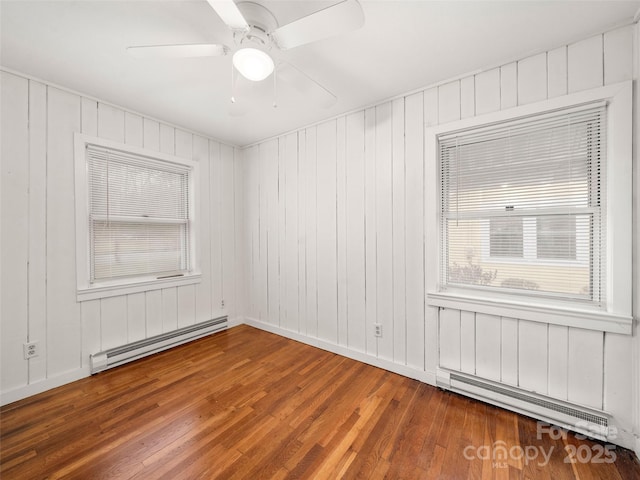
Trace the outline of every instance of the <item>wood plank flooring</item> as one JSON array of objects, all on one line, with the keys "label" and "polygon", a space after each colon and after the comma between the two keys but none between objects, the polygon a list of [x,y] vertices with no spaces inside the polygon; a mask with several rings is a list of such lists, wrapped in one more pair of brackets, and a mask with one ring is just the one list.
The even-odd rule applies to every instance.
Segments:
[{"label": "wood plank flooring", "polygon": [[610,452],[604,444],[575,438],[571,433],[540,434],[536,421],[437,388],[248,326],[241,326],[6,406],[0,410],[1,449],[0,478],[9,479],[290,479],[384,478],[393,479],[640,479],[640,464],[632,453],[619,447]]}]

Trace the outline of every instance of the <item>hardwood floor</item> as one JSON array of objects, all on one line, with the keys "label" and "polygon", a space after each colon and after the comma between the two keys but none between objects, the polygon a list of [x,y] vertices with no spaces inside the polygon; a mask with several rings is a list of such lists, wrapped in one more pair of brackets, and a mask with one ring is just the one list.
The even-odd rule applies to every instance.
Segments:
[{"label": "hardwood floor", "polygon": [[619,447],[611,451],[602,443],[576,439],[572,433],[540,431],[536,421],[346,358],[246,326],[241,326],[3,407],[0,412],[1,442],[1,479],[230,479],[330,479],[341,478],[438,479],[640,479],[640,464],[632,453]]}]

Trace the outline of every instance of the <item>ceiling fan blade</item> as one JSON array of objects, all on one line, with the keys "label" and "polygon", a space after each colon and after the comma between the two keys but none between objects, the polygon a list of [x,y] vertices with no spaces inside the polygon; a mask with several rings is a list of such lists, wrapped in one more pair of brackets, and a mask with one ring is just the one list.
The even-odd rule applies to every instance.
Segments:
[{"label": "ceiling fan blade", "polygon": [[284,50],[358,29],[364,24],[364,14],[361,6],[357,0],[343,0],[343,1],[283,26],[272,32],[271,36],[280,49]]},{"label": "ceiling fan blade", "polygon": [[208,57],[223,56],[228,53],[228,47],[221,44],[186,44],[184,45],[161,45],[139,46],[132,46],[127,48],[127,52],[131,55],[137,58],[178,58],[201,57]]},{"label": "ceiling fan blade", "polygon": [[227,26],[233,30],[249,30],[249,25],[233,0],[207,0],[208,2]]},{"label": "ceiling fan blade", "polygon": [[323,86],[301,71],[292,65],[286,62],[282,62],[278,64],[277,71],[278,78],[292,86],[306,97],[310,98],[318,105],[324,108],[329,108],[337,103],[337,97]]}]

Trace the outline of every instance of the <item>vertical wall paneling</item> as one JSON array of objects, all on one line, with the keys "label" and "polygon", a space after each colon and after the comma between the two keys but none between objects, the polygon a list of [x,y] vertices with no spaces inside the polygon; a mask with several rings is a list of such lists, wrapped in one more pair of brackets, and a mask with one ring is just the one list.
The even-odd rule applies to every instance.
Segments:
[{"label": "vertical wall paneling", "polygon": [[475,374],[475,341],[476,343],[475,312],[462,311],[460,315],[460,367],[461,371],[471,374]]},{"label": "vertical wall paneling", "polygon": [[221,163],[221,145],[217,142],[209,141],[209,218],[210,224],[209,239],[211,274],[211,288],[212,318],[220,316],[223,310],[222,305],[222,248],[221,244],[222,228],[222,185],[223,181]]},{"label": "vertical wall paneling", "polygon": [[317,126],[317,181],[319,187],[317,193],[317,226],[318,230],[317,241],[317,259],[319,267],[317,271],[318,321],[318,337],[333,343],[337,342],[337,293],[336,289],[337,273],[337,256],[336,243],[337,239],[336,222],[336,121],[329,121]]},{"label": "vertical wall paneling", "polygon": [[[434,87],[424,91],[405,98],[405,102],[408,102],[410,98],[420,97],[420,102],[423,103],[423,111],[421,111],[421,124],[424,122],[425,127],[438,125],[438,87]],[[407,121],[408,117],[406,117]]]},{"label": "vertical wall paneling", "polygon": [[347,312],[349,348],[361,352],[366,350],[365,266],[365,198],[364,113],[359,112],[347,116],[346,121],[346,255],[347,290]]},{"label": "vertical wall paneling", "polygon": [[518,385],[518,320],[506,317],[502,317],[501,322],[501,382],[516,386]]},{"label": "vertical wall paneling", "polygon": [[[262,283],[257,293],[250,287],[252,306],[269,290],[270,304],[277,299],[284,327],[296,330],[289,318],[291,296],[288,270],[296,271],[282,256],[297,252],[299,332],[421,372],[433,375],[438,365],[576,403],[610,408],[614,415],[627,408],[629,395],[618,371],[630,355],[616,339],[596,332],[453,309],[442,310],[426,305],[425,289],[432,288],[433,259],[424,253],[438,248],[438,239],[431,230],[425,231],[425,218],[434,219],[437,212],[437,192],[426,190],[424,179],[438,173],[424,170],[424,128],[535,102],[631,78],[633,27],[624,27],[582,41],[528,57],[359,111],[297,132],[297,203],[293,202],[287,137],[280,139],[279,165],[280,199],[285,199],[276,228],[280,258],[280,297],[273,297],[273,278],[266,282],[266,266],[254,265],[250,270],[249,287],[260,276]],[[264,250],[273,240],[267,194],[254,195],[256,216],[246,215],[245,225],[257,231]],[[269,141],[255,148],[261,152],[259,168],[246,161],[248,185],[257,171],[257,188],[270,188],[269,160],[279,156],[268,153]],[[297,251],[290,237],[290,223],[297,220]],[[382,338],[374,337],[375,323],[382,324]],[[289,210],[297,205],[297,215]]]},{"label": "vertical wall paneling", "polygon": [[138,115],[128,112],[124,112],[125,132],[125,143],[137,147],[142,147],[143,145],[144,134],[143,129],[143,118]]},{"label": "vertical wall paneling", "polygon": [[307,303],[307,255],[306,251],[307,239],[307,204],[308,200],[307,195],[307,173],[306,150],[306,131],[299,131],[297,135],[297,153],[298,173],[296,185],[298,205],[298,237],[297,241],[298,249],[298,317],[296,330],[301,333],[306,333]]},{"label": "vertical wall paneling", "polygon": [[133,342],[146,338],[146,306],[145,293],[143,292],[128,295],[126,299],[127,301],[127,311],[126,318],[128,319],[127,324],[127,342]]},{"label": "vertical wall paneling", "polygon": [[163,313],[162,290],[151,291],[145,292],[146,318],[146,332],[148,337],[154,336],[163,333]]},{"label": "vertical wall paneling", "polygon": [[548,325],[548,395],[567,401],[568,395],[568,327],[555,325]]},{"label": "vertical wall paneling", "polygon": [[599,331],[570,328],[568,338],[568,400],[602,410],[603,403],[603,333]]},{"label": "vertical wall paneling", "polygon": [[99,137],[124,143],[125,139],[125,129],[124,112],[116,107],[98,102],[98,135]]},{"label": "vertical wall paneling", "polygon": [[159,129],[159,150],[164,153],[171,155],[175,155],[175,129],[172,127],[165,124],[160,124]]},{"label": "vertical wall paneling", "polygon": [[440,124],[446,123],[460,119],[461,110],[460,99],[460,81],[456,81],[445,84],[438,87],[438,118]]},{"label": "vertical wall paneling", "polygon": [[501,109],[505,109],[513,107],[518,104],[517,79],[517,62],[513,62],[500,67],[500,89]]},{"label": "vertical wall paneling", "polygon": [[377,339],[377,351],[378,357],[393,361],[393,298],[394,294],[393,275],[393,182],[392,147],[392,105],[389,101],[376,107],[376,156],[376,240],[376,279],[377,305],[376,320],[382,327],[382,336]]},{"label": "vertical wall paneling", "polygon": [[346,216],[346,119],[343,115],[336,120],[336,218],[337,240],[336,244],[337,248],[337,280],[336,284],[337,294],[337,302],[338,344],[348,346],[347,298],[347,264],[346,251],[347,247],[346,240],[347,231]]},{"label": "vertical wall paneling", "polygon": [[[103,299],[101,299],[101,330],[102,344],[103,348],[109,348],[125,344],[127,343],[127,300],[126,296],[120,296]],[[124,143],[125,139],[125,116],[123,111],[109,105],[98,103],[98,136],[102,138],[106,138],[117,142]]]},{"label": "vertical wall paneling", "polygon": [[524,389],[546,395],[548,392],[548,376],[549,362],[548,346],[549,342],[548,335],[549,326],[547,324],[520,320],[519,322],[518,349],[519,363],[519,386]]},{"label": "vertical wall paneling", "polygon": [[[29,96],[28,100],[29,116],[29,153],[28,166],[29,170],[28,233],[28,336],[30,341],[39,341],[40,355],[29,360],[29,383],[35,383],[46,378],[46,274],[46,189],[47,155],[46,151],[47,133],[47,86],[35,81],[29,81]],[[5,142],[7,138],[3,133],[2,137]]]},{"label": "vertical wall paneling", "polygon": [[377,312],[376,237],[377,228],[376,223],[376,138],[376,115],[375,108],[365,109],[365,132],[364,136],[365,146],[365,264],[365,294],[366,324],[365,328],[366,352],[377,357],[377,339],[374,335],[374,325],[377,321]]},{"label": "vertical wall paneling", "polygon": [[483,114],[500,110],[501,101],[500,98],[500,68],[494,68],[494,69],[479,73],[475,77],[475,106],[477,115]]},{"label": "vertical wall paneling", "polygon": [[143,121],[143,144],[144,148],[152,150],[159,151],[160,149],[160,127],[158,122],[150,119],[144,118]]},{"label": "vertical wall paneling", "polygon": [[[423,140],[425,115],[428,109],[430,118],[437,114],[437,97],[431,93],[423,97],[422,93],[417,93],[405,98],[405,157],[406,181],[405,186],[406,218],[405,230],[406,234],[406,303],[407,333],[407,365],[423,371],[425,364],[425,334],[435,337],[436,328],[425,333],[424,286],[424,154]],[[434,349],[434,356],[438,352]]]},{"label": "vertical wall paneling", "polygon": [[234,224],[234,266],[235,282],[233,286],[234,304],[235,309],[234,313],[238,321],[242,321],[246,317],[248,300],[247,289],[247,266],[250,255],[247,250],[246,243],[247,235],[245,231],[245,222],[246,214],[245,205],[246,171],[242,153],[239,149],[233,148],[234,194],[234,214],[233,218]]},{"label": "vertical wall paneling", "polygon": [[127,343],[127,307],[126,296],[115,296],[101,299],[100,303],[101,319],[101,330],[102,348],[107,349],[123,345]]},{"label": "vertical wall paneling", "polygon": [[629,364],[629,359],[633,358],[632,351],[632,336],[606,333],[604,339],[604,365],[603,410],[614,413],[619,424],[626,425],[633,425],[633,392],[634,382],[633,369]]},{"label": "vertical wall paneling", "polygon": [[567,72],[567,47],[563,46],[547,52],[547,85],[548,97],[551,98],[567,94],[568,83]]},{"label": "vertical wall paneling", "polygon": [[392,282],[393,288],[393,360],[400,364],[406,364],[406,345],[407,339],[405,293],[406,270],[405,265],[405,243],[406,239],[405,228],[405,184],[406,180],[405,171],[405,145],[404,141],[405,127],[405,98],[393,100],[392,111],[392,200],[393,209],[392,216],[393,221],[392,232],[393,258],[392,262],[393,274]]},{"label": "vertical wall paneling", "polygon": [[128,112],[124,112],[124,142],[129,145],[137,147],[143,147],[143,119],[138,115]]},{"label": "vertical wall paneling", "polygon": [[[48,381],[46,386],[86,372],[90,355],[99,351],[142,339],[211,318],[212,306],[210,225],[211,221],[209,140],[168,126],[116,107],[13,74],[2,72],[2,273],[11,271],[11,282],[3,276],[1,340],[2,365],[11,367],[2,371],[1,390],[7,399],[22,398],[23,387]],[[76,262],[74,134],[78,132],[199,161],[203,173],[195,206],[200,212],[201,241],[198,246],[198,257],[204,259],[201,284],[77,302],[75,270],[68,267]],[[233,305],[235,300],[238,232],[234,202],[237,196],[235,150],[229,146],[224,146],[223,162],[216,180],[221,186],[216,221],[221,221],[227,237],[216,245],[216,255],[219,260],[216,271]],[[22,344],[28,341],[38,342],[39,355],[27,361],[23,359]]]},{"label": "vertical wall paneling", "polygon": [[460,112],[461,118],[466,118],[474,116],[476,114],[475,109],[475,76],[470,76],[465,78],[461,79],[460,86],[460,106],[461,104]]},{"label": "vertical wall paneling", "polygon": [[476,372],[478,376],[492,380],[501,381],[501,318],[496,316],[478,313],[476,316]]},{"label": "vertical wall paneling", "polygon": [[211,279],[212,275],[211,264],[211,241],[210,237],[211,223],[210,174],[209,140],[200,136],[193,136],[193,159],[199,163],[200,179],[198,187],[199,191],[199,239],[196,249],[197,260],[202,274],[201,282],[195,285],[195,321],[198,323],[212,318],[212,288]]},{"label": "vertical wall paneling", "polygon": [[247,240],[247,245],[249,257],[248,262],[250,271],[248,272],[247,279],[249,294],[247,309],[249,314],[252,318],[261,319],[259,304],[260,294],[259,290],[260,274],[260,186],[259,179],[260,171],[258,146],[255,146],[248,149],[243,152],[243,160],[246,165],[246,198],[245,202],[246,206],[247,224],[246,230]]},{"label": "vertical wall paneling", "polygon": [[460,310],[454,309],[444,308],[439,310],[439,362],[440,366],[454,370],[461,370],[461,334],[460,330],[461,326]]},{"label": "vertical wall paneling", "polygon": [[275,325],[279,325],[280,319],[280,297],[279,244],[280,240],[279,229],[279,216],[280,218],[278,191],[278,172],[279,168],[278,161],[278,139],[266,142],[261,148],[261,161],[265,166],[264,185],[266,193],[266,203],[267,210],[266,215],[266,240],[267,294],[267,317],[269,322]]},{"label": "vertical wall paneling", "polygon": [[604,82],[606,85],[633,79],[633,26],[630,25],[608,32],[604,34]]},{"label": "vertical wall paneling", "polygon": [[522,105],[543,100],[547,98],[547,54],[546,52],[529,57],[518,62],[518,104]]},{"label": "vertical wall paneling", "polygon": [[93,100],[82,97],[81,100],[81,132],[87,135],[94,136],[98,136],[98,101]]},{"label": "vertical wall paneling", "polygon": [[309,336],[317,338],[318,324],[317,270],[318,272],[317,253],[317,165],[316,143],[317,145],[316,127],[311,127],[306,129],[305,134],[305,139],[306,147],[305,151],[306,163],[306,203],[307,207],[306,226],[306,272],[307,276],[306,295],[307,312],[306,317],[306,331]]},{"label": "vertical wall paneling", "polygon": [[287,238],[286,234],[287,208],[286,158],[286,138],[282,136],[277,139],[278,149],[277,153],[278,169],[277,175],[278,213],[278,228],[279,241],[277,245],[278,250],[279,294],[279,312],[278,321],[280,326],[284,327],[287,323],[288,306],[287,301],[287,258],[289,254],[295,254],[295,251],[287,252]]},{"label": "vertical wall paneling", "polygon": [[237,245],[234,237],[235,225],[235,196],[234,192],[235,182],[235,164],[234,149],[227,145],[221,145],[221,178],[222,182],[220,188],[221,192],[220,209],[221,227],[220,231],[221,239],[221,271],[222,275],[221,288],[221,302],[224,301],[223,312],[235,317],[238,310],[234,287],[238,270],[236,264],[236,251]]},{"label": "vertical wall paneling", "polygon": [[[3,71],[0,78],[2,86],[1,94],[2,110],[1,127],[2,183],[1,187],[2,223],[2,292],[0,317],[2,322],[0,331],[2,340],[0,378],[3,391],[21,387],[28,383],[28,361],[23,359],[22,344],[28,340],[28,308],[29,200],[29,157],[28,112],[29,81]],[[30,338],[43,342],[45,339]]]},{"label": "vertical wall paneling", "polygon": [[81,338],[82,346],[81,354],[82,358],[82,366],[87,367],[89,363],[89,355],[102,351],[102,340],[100,332],[101,314],[101,301],[97,299],[95,300],[85,301],[80,304],[82,327],[82,334]]},{"label": "vertical wall paneling", "polygon": [[281,277],[285,279],[284,286],[285,306],[281,321],[283,327],[293,331],[298,331],[299,325],[299,310],[298,306],[299,298],[299,246],[298,242],[299,236],[298,223],[299,219],[298,178],[298,133],[292,133],[281,139],[284,144],[281,153],[283,157],[283,170],[284,184],[280,188],[284,190],[285,208],[284,216],[285,238],[281,243],[284,247],[284,269]]},{"label": "vertical wall paneling", "polygon": [[195,285],[188,285],[186,286],[180,286],[176,288],[177,316],[177,327],[180,328],[195,324],[196,318],[196,310]]},{"label": "vertical wall paneling", "polygon": [[568,92],[571,93],[598,87],[603,85],[603,35],[597,35],[568,46]]},{"label": "vertical wall paneling", "polygon": [[166,288],[161,290],[162,295],[161,304],[162,331],[163,333],[178,329],[178,311],[177,288]]},{"label": "vertical wall paneling", "polygon": [[47,377],[79,368],[81,353],[81,334],[80,307],[76,300],[76,281],[74,269],[68,267],[75,264],[75,232],[74,167],[73,134],[80,131],[80,100],[78,96],[50,87],[48,87],[47,126],[47,294]]}]

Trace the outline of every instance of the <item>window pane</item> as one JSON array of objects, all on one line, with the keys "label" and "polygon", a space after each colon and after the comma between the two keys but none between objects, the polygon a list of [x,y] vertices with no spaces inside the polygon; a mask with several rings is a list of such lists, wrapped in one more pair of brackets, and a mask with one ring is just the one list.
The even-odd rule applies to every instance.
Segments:
[{"label": "window pane", "polygon": [[490,257],[517,257],[521,258],[523,255],[523,225],[522,218],[518,217],[499,217],[490,219]]},{"label": "window pane", "polygon": [[[587,245],[578,246],[577,251],[584,247],[585,251],[576,256],[583,256],[584,261],[564,262],[541,261],[535,258],[497,256],[490,253],[489,241],[491,225],[494,225],[494,220],[522,220],[516,218],[447,220],[445,233],[449,241],[449,249],[443,261],[446,266],[444,284],[499,289],[506,292],[512,290],[531,292],[538,294],[561,295],[579,299],[591,299],[591,286],[590,261]],[[587,224],[581,219],[578,223]]]},{"label": "window pane", "polygon": [[576,215],[563,215],[561,216],[537,217],[537,258],[542,259],[551,259],[576,260]]},{"label": "window pane", "polygon": [[94,280],[141,275],[159,275],[180,272],[186,269],[187,260],[184,255],[187,238],[187,229],[185,224],[167,224],[93,221],[93,276]]}]

